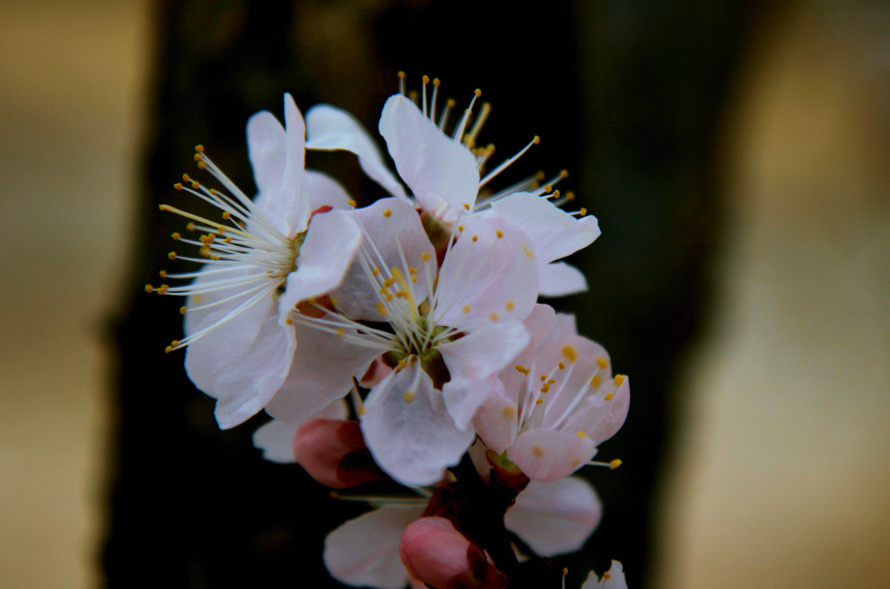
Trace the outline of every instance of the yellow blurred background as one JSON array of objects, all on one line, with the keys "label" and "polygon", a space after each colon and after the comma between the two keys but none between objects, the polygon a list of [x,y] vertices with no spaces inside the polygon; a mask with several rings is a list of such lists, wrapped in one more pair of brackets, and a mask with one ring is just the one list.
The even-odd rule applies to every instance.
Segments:
[{"label": "yellow blurred background", "polygon": [[[677,420],[685,426],[663,474],[659,588],[883,588],[890,585],[890,475],[883,461],[890,452],[890,67],[890,9],[878,3],[846,4],[814,1],[800,4],[761,37],[735,84],[723,157],[729,176],[730,233],[719,259],[719,294],[708,327],[686,369],[687,403],[678,409]],[[121,287],[133,246],[135,188],[152,39],[149,6],[144,0],[0,2],[0,182],[8,232],[0,262],[0,588],[91,587],[99,585],[98,558],[107,481],[102,479],[112,420],[105,323],[124,299]]]}]

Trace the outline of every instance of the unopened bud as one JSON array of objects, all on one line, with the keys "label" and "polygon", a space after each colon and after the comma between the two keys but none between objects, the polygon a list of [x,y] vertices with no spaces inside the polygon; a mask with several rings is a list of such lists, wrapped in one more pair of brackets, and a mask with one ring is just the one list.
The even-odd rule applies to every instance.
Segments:
[{"label": "unopened bud", "polygon": [[327,486],[340,489],[352,487],[367,482],[386,477],[373,460],[365,444],[358,422],[321,419],[314,419],[298,428],[293,443],[294,457],[315,480]]}]

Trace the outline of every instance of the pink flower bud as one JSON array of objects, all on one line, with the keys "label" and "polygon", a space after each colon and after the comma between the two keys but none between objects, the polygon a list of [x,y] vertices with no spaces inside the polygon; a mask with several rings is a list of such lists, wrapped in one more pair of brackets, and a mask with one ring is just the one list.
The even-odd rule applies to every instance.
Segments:
[{"label": "pink flower bud", "polygon": [[314,419],[299,427],[293,441],[293,449],[295,458],[314,479],[327,486],[340,489],[347,488],[386,477],[373,460],[365,444],[358,422],[321,419]]},{"label": "pink flower bud", "polygon": [[400,552],[401,560],[411,577],[437,589],[498,589],[506,586],[505,578],[486,557],[485,553],[456,530],[450,520],[440,517],[424,517],[410,524],[401,538]]}]

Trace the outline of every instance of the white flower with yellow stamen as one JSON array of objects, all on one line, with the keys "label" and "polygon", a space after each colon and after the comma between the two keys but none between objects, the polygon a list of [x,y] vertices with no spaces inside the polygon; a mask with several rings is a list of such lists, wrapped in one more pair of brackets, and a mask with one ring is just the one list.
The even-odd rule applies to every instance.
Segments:
[{"label": "white flower with yellow stamen", "polygon": [[[537,480],[555,480],[569,475],[589,462],[597,452],[597,445],[613,436],[623,424],[629,408],[629,382],[625,375],[612,376],[608,354],[602,346],[577,334],[572,316],[556,314],[550,306],[538,304],[525,323],[531,335],[531,342],[510,367],[499,373],[499,380],[475,416],[474,425],[482,441],[495,452],[504,453],[530,478]],[[609,464],[614,468],[621,462],[616,460]]]},{"label": "white flower with yellow stamen", "polygon": [[172,252],[170,257],[206,264],[196,272],[164,275],[171,279],[194,280],[190,285],[147,287],[163,294],[186,296],[184,338],[170,344],[168,351],[187,347],[185,367],[193,383],[204,392],[217,399],[216,418],[221,428],[236,426],[263,408],[286,380],[297,344],[296,333],[290,317],[295,305],[338,288],[358,250],[362,235],[351,211],[347,211],[349,199],[341,187],[325,175],[304,169],[305,128],[303,119],[290,94],[285,95],[286,131],[269,111],[252,115],[247,126],[248,148],[258,192],[252,201],[213,164],[199,145],[195,159],[220,182],[226,192],[208,188],[186,176],[177,187],[220,208],[221,218],[213,220],[197,216],[177,206],[161,205],[161,209],[189,218],[188,229],[205,233],[196,241],[174,233],[174,238],[198,248],[200,257],[185,257]]},{"label": "white flower with yellow stamen", "polygon": [[[488,184],[540,140],[536,137],[517,153],[482,175],[494,151],[493,146],[475,148],[475,142],[491,110],[489,103],[483,104],[478,117],[470,124],[476,98],[482,93],[478,90],[450,136],[445,132],[454,101],[449,101],[441,112],[437,112],[439,82],[434,79],[432,96],[428,97],[427,88],[429,79],[425,76],[420,108],[402,92],[388,98],[378,125],[400,177],[410,189],[416,203],[427,214],[447,227],[458,218],[480,215],[499,217],[525,232],[531,239],[538,257],[541,295],[560,296],[587,290],[586,279],[576,268],[558,260],[592,243],[601,234],[596,219],[584,209],[569,214],[558,207],[571,199],[563,196],[553,186],[568,175],[563,171],[541,187],[539,177],[532,177],[502,190],[483,196]],[[307,112],[307,145],[310,149],[345,150],[356,154],[363,169],[394,196],[405,197],[405,190],[386,167],[374,142],[357,121],[346,112],[328,105],[317,105]]]},{"label": "white flower with yellow stamen", "polygon": [[392,477],[407,485],[426,485],[438,481],[446,467],[456,464],[476,436],[470,423],[480,403],[487,397],[492,376],[503,370],[528,343],[528,333],[522,323],[534,306],[537,295],[537,264],[527,235],[498,219],[472,219],[444,254],[441,268],[416,210],[404,199],[388,198],[354,212],[365,236],[358,257],[341,288],[331,294],[333,309],[317,304],[315,314],[293,314],[299,338],[311,338],[312,345],[298,348],[288,380],[266,409],[270,414],[286,422],[306,422],[335,399],[350,393],[354,377],[360,379],[376,359],[382,357],[393,370],[374,385],[362,409],[361,422],[365,439],[377,463]]}]

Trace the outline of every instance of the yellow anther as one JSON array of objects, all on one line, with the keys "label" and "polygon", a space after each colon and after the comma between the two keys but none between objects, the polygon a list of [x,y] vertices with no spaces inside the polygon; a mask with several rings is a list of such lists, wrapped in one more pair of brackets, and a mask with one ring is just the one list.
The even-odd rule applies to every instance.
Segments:
[{"label": "yellow anther", "polygon": [[[388,288],[392,286],[395,283],[396,279],[394,276],[389,277],[391,278],[386,279],[383,283],[384,287]],[[391,270],[395,271],[398,269],[394,268]]]},{"label": "yellow anther", "polygon": [[536,400],[535,404],[538,405],[542,405],[543,403],[543,399],[540,399],[540,398]]},{"label": "yellow anther", "polygon": [[531,370],[526,367],[521,365],[518,365],[514,366],[515,371],[516,370],[527,376],[528,375],[530,371]]},{"label": "yellow anther", "polygon": [[551,378],[547,380],[547,385],[551,385],[555,383],[556,382],[555,379]]},{"label": "yellow anther", "polygon": [[194,162],[198,162],[202,161],[202,157],[201,153],[195,153],[193,157]]},{"label": "yellow anther", "polygon": [[591,387],[595,388],[599,387],[602,383],[602,379],[600,375],[598,374],[597,374],[592,377],[590,384]]},{"label": "yellow anther", "polygon": [[372,270],[372,275],[376,277],[377,276],[380,274],[380,270],[378,267],[374,267]]},{"label": "yellow anther", "polygon": [[211,255],[208,257],[212,260],[217,261],[221,259],[219,256],[215,255]]},{"label": "yellow anther", "polygon": [[473,242],[477,242],[478,240],[478,235],[473,235],[471,239]]},{"label": "yellow anther", "polygon": [[200,187],[200,183],[198,181],[194,180],[191,183],[191,188],[196,190]]},{"label": "yellow anther", "polygon": [[554,198],[559,198],[560,194],[561,194],[559,190],[557,189],[558,190],[554,190],[552,196]]},{"label": "yellow anther", "polygon": [[173,186],[175,190],[182,191],[184,188],[182,183],[175,183]]},{"label": "yellow anther", "polygon": [[618,387],[622,386],[627,376],[619,374],[615,376],[613,381],[615,386]]},{"label": "yellow anther", "polygon": [[229,211],[225,211],[224,213],[223,211],[222,217],[224,220],[228,220],[231,218],[231,214]]},{"label": "yellow anther", "polygon": [[400,290],[395,293],[396,298],[407,298],[409,297],[409,293],[404,290]]},{"label": "yellow anther", "polygon": [[456,106],[456,102],[454,99],[450,98],[446,101],[448,107],[450,108],[454,108]]},{"label": "yellow anther", "polygon": [[212,188],[209,190],[210,194],[215,196],[219,195],[219,192],[215,189]]},{"label": "yellow anther", "polygon": [[411,277],[411,281],[412,283],[416,283],[418,279],[418,278],[416,274],[412,274]]},{"label": "yellow anther", "polygon": [[154,292],[154,288],[153,285],[149,284],[146,284],[145,287],[145,292],[150,294]]},{"label": "yellow anther", "polygon": [[172,251],[168,253],[168,259],[173,260],[177,259],[177,255],[175,251]]},{"label": "yellow anther", "polygon": [[611,578],[611,574],[608,572],[604,572],[603,576],[603,580],[610,580]]},{"label": "yellow anther", "polygon": [[429,261],[432,257],[431,253],[428,251],[424,251],[421,255],[420,260],[421,258],[421,261],[425,262]]},{"label": "yellow anther", "polygon": [[583,439],[587,439],[588,437],[586,433],[582,430],[578,430],[576,433],[577,436]]},{"label": "yellow anther", "polygon": [[465,304],[462,308],[462,312],[465,314],[469,313],[471,307],[469,304]]},{"label": "yellow anther", "polygon": [[604,398],[605,401],[611,401],[614,396],[613,392],[610,392],[606,394]]},{"label": "yellow anther", "polygon": [[386,308],[382,302],[378,302],[376,305],[377,311],[381,314],[379,315],[385,316],[387,312]]},{"label": "yellow anther", "polygon": [[181,306],[180,309],[180,314],[185,315],[187,311],[187,307],[185,306]]},{"label": "yellow anther", "polygon": [[199,249],[199,254],[203,257],[210,257],[210,249],[206,247],[204,247]]},{"label": "yellow anther", "polygon": [[403,398],[406,403],[410,403],[414,401],[415,397],[415,394],[411,391],[407,391],[403,394]]},{"label": "yellow anther", "polygon": [[504,417],[508,419],[511,419],[516,416],[516,409],[512,406],[506,406],[502,411],[503,418]]},{"label": "yellow anther", "polygon": [[195,151],[199,153],[203,153],[204,151],[204,146],[200,144],[196,146],[195,147]]},{"label": "yellow anther", "polygon": [[543,457],[545,453],[544,449],[539,446],[533,446],[532,450],[535,457],[539,458]]},{"label": "yellow anther", "polygon": [[418,271],[418,269],[414,267],[410,267],[409,266],[408,271],[410,274],[416,274]]},{"label": "yellow anther", "polygon": [[565,345],[561,351],[564,357],[571,363],[576,363],[578,356],[578,354],[574,347],[570,345]]},{"label": "yellow anther", "polygon": [[195,231],[196,229],[195,223],[193,222],[189,222],[186,226],[187,230],[191,232]]},{"label": "yellow anther", "polygon": [[429,76],[425,75],[423,75],[422,78],[422,80],[424,84],[428,84],[430,81],[430,80]]},{"label": "yellow anther", "polygon": [[472,209],[468,203],[465,203],[462,205],[464,209],[468,211]]},{"label": "yellow anther", "polygon": [[502,238],[504,237],[504,233],[503,232],[499,227],[496,231],[496,235],[498,238]]},{"label": "yellow anther", "polygon": [[382,214],[383,214],[383,216],[387,218],[391,217],[392,213],[391,209],[385,209]]},{"label": "yellow anther", "polygon": [[231,244],[233,240],[233,238],[232,236],[228,236],[223,240],[225,244]]},{"label": "yellow anther", "polygon": [[553,188],[551,184],[546,184],[543,188],[544,192],[547,193],[548,193],[552,192]]},{"label": "yellow anther", "polygon": [[562,179],[566,179],[569,175],[569,172],[565,169],[564,169],[560,171],[559,174]]},{"label": "yellow anther", "polygon": [[545,393],[545,394],[549,392],[549,384],[545,383],[541,388],[540,391],[541,393]]},{"label": "yellow anther", "polygon": [[338,298],[334,296],[330,296],[329,298],[331,305],[335,305],[334,306],[338,305]]},{"label": "yellow anther", "polygon": [[393,298],[394,298],[392,294],[388,293],[384,294],[384,296],[385,302],[391,302]]},{"label": "yellow anther", "polygon": [[565,370],[565,366],[566,367],[564,362],[560,361],[558,364],[559,369],[561,370]]},{"label": "yellow anther", "polygon": [[406,77],[406,73],[403,71],[399,71],[397,74],[397,76],[401,79],[405,79]]},{"label": "yellow anther", "polygon": [[568,202],[574,201],[576,197],[575,193],[570,191],[568,192],[567,192],[565,197]]},{"label": "yellow anther", "polygon": [[169,289],[169,285],[165,284],[163,284],[155,290],[160,294],[163,295],[167,293]]},{"label": "yellow anther", "polygon": [[181,234],[177,232],[175,232],[171,234],[171,238],[175,240],[179,240],[181,238]]},{"label": "yellow anther", "polygon": [[356,201],[351,199],[347,201],[347,203],[350,207],[355,208],[357,205]]},{"label": "yellow anther", "polygon": [[336,335],[339,337],[344,337],[346,332],[345,333],[345,329],[341,328],[337,328],[335,331]]},{"label": "yellow anther", "polygon": [[474,94],[477,96],[475,97],[480,97],[482,93],[481,89],[477,88],[476,90],[475,88]]},{"label": "yellow anther", "polygon": [[581,217],[586,216],[588,212],[587,209],[582,207],[579,211]]},{"label": "yellow anther", "polygon": [[616,469],[622,465],[622,460],[617,458],[610,461],[609,466],[610,464],[610,469],[612,470]]},{"label": "yellow anther", "polygon": [[522,248],[525,254],[527,260],[533,260],[534,258],[534,254],[530,247],[526,244],[522,244]]},{"label": "yellow anther", "polygon": [[499,315],[497,313],[493,312],[489,314],[489,319],[494,322],[498,320],[499,319]]},{"label": "yellow anther", "polygon": [[190,177],[187,173],[183,173],[182,178],[183,181],[186,182],[190,182],[192,181]]},{"label": "yellow anther", "polygon": [[544,374],[540,376],[540,381],[542,382],[546,382],[548,375]]},{"label": "yellow anther", "polygon": [[458,231],[461,232],[465,231],[464,230],[464,226],[463,225],[459,225],[458,227]]},{"label": "yellow anther", "polygon": [[608,366],[608,362],[606,358],[604,357],[599,357],[595,360],[600,369],[606,369]]},{"label": "yellow anther", "polygon": [[513,310],[515,306],[515,304],[513,300],[508,300],[505,304],[505,308],[508,312]]},{"label": "yellow anther", "polygon": [[166,270],[162,270],[158,272],[160,273],[159,274],[162,279],[167,277],[167,272]]},{"label": "yellow anther", "polygon": [[441,83],[439,79],[440,78],[434,78],[432,82],[434,86],[438,87]]},{"label": "yellow anther", "polygon": [[539,136],[536,135],[533,139],[533,143],[536,145],[540,143],[541,140]]}]

